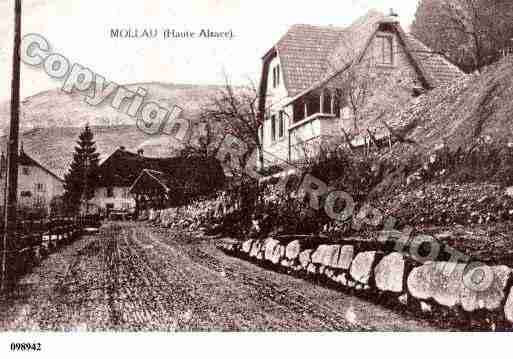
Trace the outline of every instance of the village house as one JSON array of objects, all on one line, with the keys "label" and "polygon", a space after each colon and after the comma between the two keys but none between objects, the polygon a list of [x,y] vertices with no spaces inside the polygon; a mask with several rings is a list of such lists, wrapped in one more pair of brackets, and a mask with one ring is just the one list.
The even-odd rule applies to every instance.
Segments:
[{"label": "village house", "polygon": [[[58,176],[31,157],[24,151],[22,146],[19,154],[18,181],[18,205],[20,209],[33,213],[37,215],[45,216],[51,213],[51,204],[53,200],[63,195],[64,191],[63,183],[63,179]],[[6,159],[2,153],[0,179],[3,189],[0,193],[1,203],[4,203],[6,177]]]},{"label": "village house", "polygon": [[96,210],[106,214],[114,210],[131,212],[135,210],[135,199],[130,195],[129,190],[130,187],[139,174],[144,169],[143,160],[143,152],[133,153],[126,150],[122,146],[117,149],[107,158],[100,163],[99,168],[99,175],[98,182],[95,187],[94,197],[89,202],[90,205],[96,208]]},{"label": "village house", "polygon": [[226,182],[226,180],[223,169],[219,161],[214,158],[188,157],[174,157],[170,158],[155,159],[147,164],[133,183],[128,191],[136,198],[137,209],[162,208],[173,207],[186,204],[190,200],[199,196],[208,196],[217,190],[222,189]]},{"label": "village house", "polygon": [[[327,26],[294,25],[264,56],[259,91],[260,99],[259,108],[263,121],[259,134],[263,148],[265,165],[294,161],[315,153],[322,143],[335,140],[342,141],[350,135],[353,141],[364,141],[371,134],[355,120],[373,101],[382,106],[389,102],[406,102],[435,87],[450,83],[463,74],[459,69],[439,54],[433,52],[410,34],[404,32],[395,14],[385,15],[377,11],[371,11],[346,28]],[[382,88],[381,97],[373,100],[373,96],[377,96],[378,88]],[[378,115],[369,111],[369,117]]]},{"label": "village house", "polygon": [[224,177],[221,166],[217,161],[194,158],[172,157],[168,158],[144,157],[142,149],[135,153],[128,151],[121,146],[99,165],[99,179],[95,189],[95,196],[88,202],[100,212],[107,215],[112,211],[138,212],[141,207],[162,208],[182,203],[182,201],[192,195],[209,193],[213,189],[220,187],[224,181]]}]

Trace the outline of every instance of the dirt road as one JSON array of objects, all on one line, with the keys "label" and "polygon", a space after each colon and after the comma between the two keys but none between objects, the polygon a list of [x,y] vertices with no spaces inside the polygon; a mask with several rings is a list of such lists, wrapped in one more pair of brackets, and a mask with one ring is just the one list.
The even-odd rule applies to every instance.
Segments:
[{"label": "dirt road", "polygon": [[269,271],[239,259],[227,256],[216,248],[211,240],[184,233],[179,233],[139,223],[108,223],[103,226],[98,235],[85,237],[51,255],[32,273],[22,279],[18,290],[0,303],[0,329],[7,330],[223,330],[343,331],[356,330],[434,330],[427,323],[340,292],[324,288],[300,279]]}]

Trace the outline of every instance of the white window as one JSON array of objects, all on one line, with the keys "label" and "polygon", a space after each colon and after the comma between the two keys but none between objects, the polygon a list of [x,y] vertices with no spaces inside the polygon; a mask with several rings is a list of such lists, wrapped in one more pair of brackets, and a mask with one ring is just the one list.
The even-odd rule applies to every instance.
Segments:
[{"label": "white window", "polygon": [[30,175],[30,168],[27,166],[23,166],[22,169],[22,174],[24,175],[28,175],[26,176]]},{"label": "white window", "polygon": [[276,117],[277,116],[273,115],[271,117],[271,141],[275,141],[276,139]]},{"label": "white window", "polygon": [[44,184],[42,183],[36,183],[35,186],[37,192],[44,192],[45,188]]},{"label": "white window", "polygon": [[377,59],[377,63],[381,65],[394,65],[393,37],[391,36],[385,35],[377,36],[377,53],[376,55]]},{"label": "white window", "polygon": [[284,120],[284,112],[280,110],[279,115],[278,133],[278,137],[280,138],[283,138],[284,136],[284,131],[285,127]]},{"label": "white window", "polygon": [[280,67],[278,63],[273,69],[273,88],[275,88],[279,86],[280,84]]}]

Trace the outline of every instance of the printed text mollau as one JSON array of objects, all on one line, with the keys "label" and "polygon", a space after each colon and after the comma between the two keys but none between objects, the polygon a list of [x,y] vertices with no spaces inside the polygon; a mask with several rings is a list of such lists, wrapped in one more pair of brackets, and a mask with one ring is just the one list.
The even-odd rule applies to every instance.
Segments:
[{"label": "printed text mollau", "polygon": [[233,39],[234,34],[232,29],[220,29],[204,28],[193,30],[184,29],[180,30],[168,28],[110,28],[109,35],[111,38],[126,39],[153,39],[157,38],[170,39]]}]

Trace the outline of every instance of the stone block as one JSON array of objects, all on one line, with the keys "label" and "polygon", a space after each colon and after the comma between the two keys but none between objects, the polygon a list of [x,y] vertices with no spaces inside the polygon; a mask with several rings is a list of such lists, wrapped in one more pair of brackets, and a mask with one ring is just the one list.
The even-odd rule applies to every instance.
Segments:
[{"label": "stone block", "polygon": [[307,272],[313,274],[317,274],[318,270],[317,271],[317,266],[313,263],[309,263],[307,267]]},{"label": "stone block", "polygon": [[264,249],[263,247],[264,254],[264,258],[269,261],[272,261],[273,257],[273,254],[276,246],[280,244],[278,241],[272,238],[268,238],[264,240]]},{"label": "stone block", "polygon": [[283,257],[284,259],[285,252],[285,248],[284,246],[279,244],[279,241],[278,244],[275,246],[274,246],[272,254],[270,260],[273,264],[279,264],[282,259]]},{"label": "stone block", "polygon": [[464,263],[440,262],[430,262],[412,270],[407,281],[409,293],[417,299],[433,299],[439,304],[448,307],[459,305],[466,311],[470,312],[480,309],[495,310],[499,309],[506,296],[505,290],[507,282],[511,274],[511,269],[505,266],[475,266]]},{"label": "stone block", "polygon": [[249,239],[242,243],[242,252],[248,254],[250,253],[252,245],[254,241],[253,239]]},{"label": "stone block", "polygon": [[354,247],[351,245],[345,245],[340,248],[336,262],[333,262],[331,266],[336,269],[350,270],[348,269],[350,268],[354,255]]},{"label": "stone block", "polygon": [[301,244],[299,240],[294,240],[287,245],[285,255],[287,259],[294,260],[298,259],[299,255],[301,252]]},{"label": "stone block", "polygon": [[299,256],[299,262],[302,268],[306,269],[311,262],[311,257],[313,250],[309,249],[301,252]]},{"label": "stone block", "polygon": [[382,258],[376,266],[374,270],[376,287],[380,290],[385,291],[400,293],[403,291],[403,287],[405,272],[405,261],[403,255],[396,252],[397,253],[392,253]]},{"label": "stone block", "polygon": [[351,277],[356,281],[363,284],[368,284],[371,276],[377,252],[375,251],[369,251],[365,252],[362,252],[356,255],[351,265],[350,270]]},{"label": "stone block", "polygon": [[311,262],[320,265],[325,263],[326,259],[324,257],[329,256],[330,246],[328,245],[323,244],[318,246],[316,250],[313,252]]},{"label": "stone block", "polygon": [[261,249],[262,245],[262,240],[257,240],[253,241],[250,252],[250,257],[256,258]]}]

